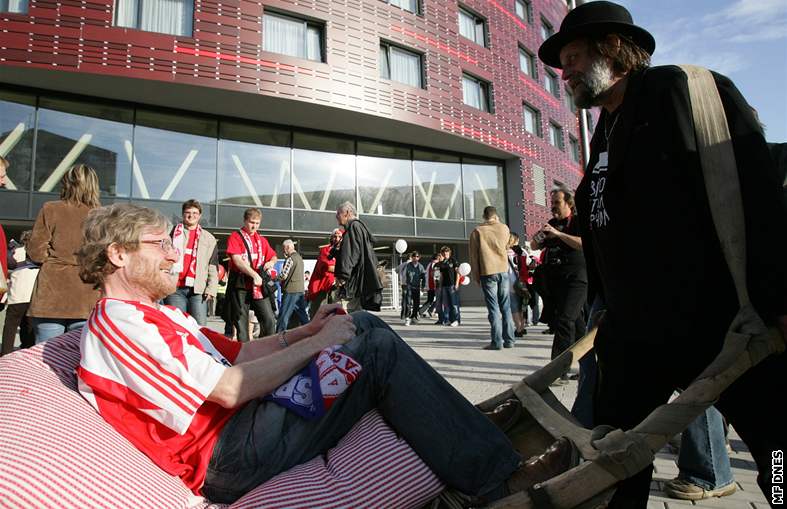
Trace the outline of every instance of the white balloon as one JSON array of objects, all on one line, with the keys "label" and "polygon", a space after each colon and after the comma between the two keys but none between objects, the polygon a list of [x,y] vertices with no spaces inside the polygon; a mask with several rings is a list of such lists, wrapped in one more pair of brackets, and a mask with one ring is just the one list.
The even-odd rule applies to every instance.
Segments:
[{"label": "white balloon", "polygon": [[398,239],[395,243],[395,247],[396,251],[400,254],[403,254],[407,249],[408,244],[407,244],[406,240],[402,239]]},{"label": "white balloon", "polygon": [[465,262],[464,262],[459,265],[458,270],[459,274],[463,276],[467,276],[471,271],[471,267],[469,263]]},{"label": "white balloon", "polygon": [[470,284],[470,278],[465,276],[462,281],[461,284],[461,285],[465,285],[465,286]]}]

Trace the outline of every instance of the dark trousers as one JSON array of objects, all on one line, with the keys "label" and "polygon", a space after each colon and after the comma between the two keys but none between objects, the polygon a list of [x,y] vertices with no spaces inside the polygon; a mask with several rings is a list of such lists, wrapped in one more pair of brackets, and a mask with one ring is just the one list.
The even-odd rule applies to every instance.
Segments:
[{"label": "dark trousers", "polygon": [[276,321],[269,298],[259,299],[252,299],[252,293],[242,288],[228,288],[227,295],[230,305],[230,319],[237,332],[237,340],[244,342],[249,341],[248,322],[249,324],[249,308],[253,309],[260,324],[263,336],[271,335],[276,332]]},{"label": "dark trousers", "polygon": [[419,312],[420,314],[424,314],[428,311],[430,312],[434,311],[435,303],[435,290],[429,289],[427,292],[427,299],[425,303],[420,307]]},{"label": "dark trousers", "polygon": [[[603,333],[607,321],[598,333],[595,349],[598,360],[598,387],[595,397],[595,425],[607,424],[627,430],[637,425],[658,406],[667,402],[674,390],[685,387],[708,365],[718,350],[701,344],[661,345],[645,348],[635,341],[636,328],[627,328],[633,335]],[[787,354],[769,358],[742,376],[725,391],[715,406],[735,428],[751,452],[759,471],[757,481],[767,500],[771,499],[772,480],[771,473],[772,451],[787,450],[787,440],[783,420],[774,417],[787,389]],[[609,507],[631,509],[646,508],[653,469],[651,465],[638,474],[618,484],[617,492]]]},{"label": "dark trousers", "polygon": [[584,307],[587,299],[587,280],[584,272],[561,268],[550,273],[549,285],[552,295],[552,304],[554,308],[554,317],[550,324],[554,331],[554,337],[551,355],[552,360],[584,335],[585,329]]},{"label": "dark trousers", "polygon": [[521,459],[506,436],[432,368],[380,319],[366,312],[353,313],[358,335],[340,349],[363,365],[360,376],[322,418],[311,420],[303,419],[275,403],[256,400],[249,402],[228,421],[220,435],[209,464],[203,492],[211,501],[229,503],[279,473],[324,453],[338,442],[366,412],[376,409],[396,432],[402,436],[439,478],[449,486],[469,495],[500,493],[501,484],[516,470]]},{"label": "dark trousers", "polygon": [[28,348],[35,345],[35,336],[31,320],[26,315],[29,306],[29,302],[25,303],[19,303],[7,305],[5,323],[3,328],[2,341],[2,349],[0,355],[10,354],[13,350],[17,329],[19,329],[21,348]]},{"label": "dark trousers", "polygon": [[410,297],[410,312],[408,316],[410,318],[417,321],[419,317],[420,301],[420,288],[411,288],[407,291],[409,291]]}]

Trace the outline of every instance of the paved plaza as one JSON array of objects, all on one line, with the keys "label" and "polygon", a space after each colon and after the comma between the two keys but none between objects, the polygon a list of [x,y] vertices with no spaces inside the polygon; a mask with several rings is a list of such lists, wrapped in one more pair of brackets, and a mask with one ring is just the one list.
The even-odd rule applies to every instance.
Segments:
[{"label": "paved plaza", "polygon": [[[455,328],[432,325],[434,320],[423,319],[418,325],[404,327],[396,311],[385,311],[380,314],[416,351],[472,402],[477,403],[495,395],[547,363],[550,357],[552,336],[542,334],[544,326],[530,327],[528,336],[519,339],[516,348],[497,351],[485,351],[481,349],[489,340],[489,325],[486,319],[486,309],[481,307],[464,307],[462,311],[462,326]],[[731,458],[734,476],[739,488],[737,492],[724,498],[703,500],[695,503],[668,498],[662,491],[663,483],[677,476],[676,456],[664,449],[656,458],[654,478],[648,508],[660,509],[690,506],[713,508],[764,508],[769,507],[756,482],[756,468],[751,456],[736,434],[731,434],[733,451]],[[576,394],[577,382],[572,381],[565,385],[551,388],[556,395],[567,408],[571,407]]]}]

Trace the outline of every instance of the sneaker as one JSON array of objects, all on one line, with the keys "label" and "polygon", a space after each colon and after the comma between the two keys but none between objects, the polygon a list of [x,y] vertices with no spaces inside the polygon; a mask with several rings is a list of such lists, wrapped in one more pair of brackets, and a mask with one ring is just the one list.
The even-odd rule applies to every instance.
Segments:
[{"label": "sneaker", "polygon": [[411,319],[407,318],[408,319],[405,319],[404,325],[406,326],[410,326],[411,324]]},{"label": "sneaker", "polygon": [[455,321],[450,324],[451,327],[457,327],[459,326],[459,322],[457,321]]},{"label": "sneaker", "polygon": [[504,348],[514,348],[515,344],[512,342],[507,342],[509,343],[504,343]]},{"label": "sneaker", "polygon": [[493,344],[489,344],[484,347],[483,346],[483,350],[501,350],[501,347],[497,346]]},{"label": "sneaker", "polygon": [[434,325],[446,325],[445,323],[439,320],[435,322]]},{"label": "sneaker", "polygon": [[725,486],[715,489],[707,490],[687,480],[676,478],[664,483],[664,490],[667,495],[672,498],[684,500],[699,500],[714,497],[722,497],[730,495],[737,490],[737,484],[733,482]]}]

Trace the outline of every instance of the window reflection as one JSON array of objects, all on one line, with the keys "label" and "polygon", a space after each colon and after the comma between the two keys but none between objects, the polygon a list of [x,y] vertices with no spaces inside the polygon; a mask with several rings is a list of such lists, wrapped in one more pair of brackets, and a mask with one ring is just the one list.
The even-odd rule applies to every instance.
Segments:
[{"label": "window reflection", "polygon": [[357,156],[359,197],[358,211],[363,214],[413,216],[412,173],[410,161],[384,158]]},{"label": "window reflection", "polygon": [[59,192],[62,175],[74,164],[87,164],[96,170],[102,193],[112,196],[129,196],[130,164],[125,150],[131,145],[133,110],[63,100],[42,98],[40,103],[36,149],[36,190],[43,192]]},{"label": "window reflection", "polygon": [[10,166],[7,172],[6,189],[13,190],[29,190],[30,182],[32,155],[32,145],[34,129],[35,111],[35,97],[2,93],[0,97],[0,155],[8,159]]},{"label": "window reflection", "polygon": [[228,140],[219,140],[219,176],[218,197],[219,203],[264,207],[290,207],[290,148],[278,147]]},{"label": "window reflection", "polygon": [[462,167],[463,177],[465,213],[467,220],[481,220],[483,216],[483,209],[487,206],[495,206],[502,221],[505,221],[505,202],[503,176],[502,168],[493,164],[470,164],[464,163]]},{"label": "window reflection", "polygon": [[416,197],[416,216],[420,218],[435,219],[452,219],[457,220],[462,219],[461,180],[461,172],[460,165],[455,163],[446,163],[427,161],[414,161],[414,190]]},{"label": "window reflection", "polygon": [[181,116],[139,111],[137,115],[138,124],[135,128],[133,152],[133,196],[137,198],[180,201],[193,198],[206,203],[214,202],[216,198],[215,186],[216,174],[217,127],[215,121]]},{"label": "window reflection", "polygon": [[340,204],[348,200],[355,205],[355,156],[349,155],[298,149],[293,149],[293,169],[292,182],[294,207],[299,209],[328,211],[335,210]]}]

